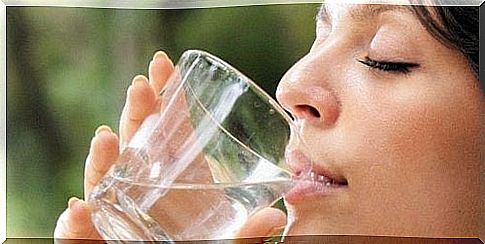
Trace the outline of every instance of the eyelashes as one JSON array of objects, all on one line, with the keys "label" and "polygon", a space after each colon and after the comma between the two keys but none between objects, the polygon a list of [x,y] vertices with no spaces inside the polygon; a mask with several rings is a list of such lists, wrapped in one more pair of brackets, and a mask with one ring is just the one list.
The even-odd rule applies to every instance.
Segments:
[{"label": "eyelashes", "polygon": [[413,68],[419,67],[419,64],[414,63],[400,62],[379,61],[368,58],[370,57],[365,57],[364,60],[356,60],[359,62],[371,68],[383,71],[392,73],[407,74],[411,72]]}]

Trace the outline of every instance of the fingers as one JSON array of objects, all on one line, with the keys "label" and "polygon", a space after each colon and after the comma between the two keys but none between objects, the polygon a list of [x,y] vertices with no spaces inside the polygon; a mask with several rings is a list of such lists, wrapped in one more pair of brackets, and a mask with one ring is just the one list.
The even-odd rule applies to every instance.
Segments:
[{"label": "fingers", "polygon": [[158,95],[165,85],[169,77],[174,71],[174,66],[167,54],[162,51],[159,51],[154,54],[153,60],[149,63],[149,76],[150,84],[153,89]]},{"label": "fingers", "polygon": [[163,51],[159,51],[155,53],[153,58],[149,65],[149,80],[145,77],[140,75],[135,77],[132,84],[128,89],[127,96],[127,100],[121,116],[120,125],[120,146],[122,150],[127,145],[129,141],[140,126],[143,120],[149,115],[155,112],[158,112],[160,108],[160,103],[159,94],[166,84],[167,80],[174,70],[174,65],[168,56]]},{"label": "fingers", "polygon": [[117,159],[119,155],[119,141],[117,136],[107,125],[103,125],[97,128],[95,137],[91,140],[91,147],[85,164],[84,183],[84,188],[85,200],[92,189],[103,176],[104,176],[111,166]]},{"label": "fingers", "polygon": [[276,233],[284,228],[286,224],[286,216],[284,212],[278,209],[274,208],[266,208],[251,216],[238,233],[236,237],[239,238],[249,238],[262,237],[263,239],[272,235]]},{"label": "fingers", "polygon": [[[74,197],[69,200],[68,207],[61,215],[58,220],[56,226],[54,233],[54,239],[92,239],[100,240],[102,239],[92,223],[89,209],[88,205],[84,201]],[[82,241],[78,241],[81,243]],[[68,243],[72,243],[71,241]]]},{"label": "fingers", "polygon": [[156,96],[154,91],[151,87],[147,78],[141,75],[134,77],[132,84],[128,89],[127,94],[127,98],[126,103],[121,116],[120,125],[120,148],[123,149],[128,143],[131,138],[145,118],[154,111],[155,104],[156,100]]},{"label": "fingers", "polygon": [[[133,80],[127,92],[127,99],[120,120],[120,138],[107,126],[100,126],[96,131],[96,135],[92,140],[89,154],[86,160],[84,182],[85,196],[86,200],[92,189],[106,173],[119,156],[120,149],[125,147],[146,117],[152,113],[159,110],[158,95],[165,85],[168,78],[174,70],[173,63],[164,52],[160,51],[155,53],[153,59],[150,63],[149,68],[149,80],[144,76],[136,76]],[[74,239],[85,238],[100,239],[91,222],[87,205],[85,202],[76,198],[72,198],[69,202],[69,206],[59,218],[55,233],[55,238],[65,238]]]}]

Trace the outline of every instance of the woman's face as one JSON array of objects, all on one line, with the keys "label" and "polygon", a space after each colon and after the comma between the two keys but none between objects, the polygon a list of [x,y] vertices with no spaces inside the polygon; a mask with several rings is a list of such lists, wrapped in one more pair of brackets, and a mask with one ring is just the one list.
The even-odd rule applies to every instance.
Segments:
[{"label": "woman's face", "polygon": [[[478,232],[480,165],[480,109],[485,103],[476,78],[459,52],[446,47],[428,33],[408,7],[387,5],[356,5],[326,4],[317,18],[316,37],[310,52],[290,69],[279,84],[276,97],[295,117],[309,151],[303,152],[314,162],[314,173],[321,182],[299,190],[286,198],[291,223],[288,234],[342,234],[432,236],[476,236]],[[324,175],[334,180],[328,187],[324,182],[329,180],[319,175]],[[298,157],[293,157],[293,167],[298,168]]]}]

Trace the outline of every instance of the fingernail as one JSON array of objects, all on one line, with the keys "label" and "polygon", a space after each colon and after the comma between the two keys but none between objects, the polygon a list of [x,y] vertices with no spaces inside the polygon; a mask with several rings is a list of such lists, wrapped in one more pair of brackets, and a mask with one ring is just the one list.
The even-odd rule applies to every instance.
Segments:
[{"label": "fingernail", "polygon": [[169,57],[168,56],[164,51],[157,51],[153,56],[153,60],[159,59],[163,59],[161,58],[165,59]]},{"label": "fingernail", "polygon": [[73,209],[73,207],[81,200],[76,197],[71,197],[68,202],[68,207],[69,209]]},{"label": "fingernail", "polygon": [[132,84],[134,86],[145,84],[149,84],[147,83],[147,79],[142,75],[138,75],[133,79]]},{"label": "fingernail", "polygon": [[102,125],[98,127],[95,132],[95,135],[97,135],[104,131],[111,132],[112,132],[111,128],[109,126],[105,125]]}]

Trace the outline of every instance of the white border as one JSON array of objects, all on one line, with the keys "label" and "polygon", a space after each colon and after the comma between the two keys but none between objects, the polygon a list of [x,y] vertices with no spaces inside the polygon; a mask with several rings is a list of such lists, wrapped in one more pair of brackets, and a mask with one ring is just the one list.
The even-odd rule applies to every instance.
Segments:
[{"label": "white border", "polygon": [[[331,2],[365,4],[388,4],[411,5],[408,0],[236,0],[151,0],[114,0],[110,1],[104,0],[49,0],[48,2],[45,0],[4,0],[7,6],[47,6],[70,7],[82,7],[105,8],[119,8],[142,9],[167,9],[190,8],[203,8],[226,7],[258,5],[279,4],[292,4],[315,3]],[[432,0],[417,0],[424,3],[418,5],[461,6],[480,6],[485,0],[438,0],[442,3],[437,4]]]},{"label": "white border", "polygon": [[6,26],[6,6],[4,2],[0,2],[0,39],[1,37],[0,44],[0,97],[1,101],[0,102],[1,106],[0,113],[0,242],[3,243],[6,239],[6,182],[7,184],[6,175],[6,101],[7,103],[6,94]]},{"label": "white border", "polygon": [[273,4],[322,3],[322,0],[244,0],[146,0],[142,1],[138,0],[119,0],[115,1],[97,0],[54,0],[47,2],[44,0],[5,0],[7,6],[49,6],[72,7],[84,7],[107,8],[118,8],[141,9],[175,9],[198,8],[232,7],[237,6],[266,5]]},{"label": "white border", "polygon": [[[6,119],[7,105],[6,92],[6,41],[7,37],[6,28],[6,6],[41,6],[64,7],[114,8],[147,9],[164,9],[187,8],[203,8],[226,7],[277,4],[290,4],[321,3],[325,0],[222,0],[123,0],[114,1],[100,0],[48,0],[49,2],[45,0],[1,0],[0,3],[0,44],[0,105],[2,108],[0,111],[0,244],[6,240],[6,186],[7,182],[6,177]],[[398,4],[409,5],[408,1],[404,0],[327,0],[325,1],[330,2],[368,4]],[[443,0],[442,6],[480,6],[485,0]],[[426,5],[434,5],[432,4],[423,4]]]}]

